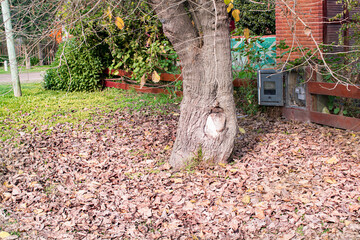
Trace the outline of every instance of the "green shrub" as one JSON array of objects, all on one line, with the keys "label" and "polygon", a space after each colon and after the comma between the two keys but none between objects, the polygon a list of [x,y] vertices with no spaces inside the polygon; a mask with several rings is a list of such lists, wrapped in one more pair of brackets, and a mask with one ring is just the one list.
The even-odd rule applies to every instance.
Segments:
[{"label": "green shrub", "polygon": [[2,55],[0,55],[0,65],[3,66],[4,65],[4,61],[7,61],[9,65],[9,61],[8,56]]},{"label": "green shrub", "polygon": [[[67,29],[70,34],[88,45],[89,48],[95,48],[102,61],[104,68],[108,68],[111,70],[123,70],[133,72],[132,76],[132,80],[140,82],[144,75],[150,76],[155,71],[159,73],[166,72],[174,72],[178,71],[177,62],[178,57],[171,44],[163,33],[161,22],[154,14],[151,6],[144,1],[128,0],[130,1],[120,1],[115,8],[109,1],[100,2],[96,5],[82,3],[73,5],[73,1],[68,1],[64,4],[63,9],[62,16],[66,16],[67,22],[71,27]],[[116,24],[119,20],[123,21],[122,27]],[[80,6],[82,11],[77,11]],[[84,14],[90,12],[92,14]]]},{"label": "green shrub", "polygon": [[33,66],[38,65],[40,61],[38,57],[32,57],[31,56],[30,61],[31,66]]},{"label": "green shrub", "polygon": [[47,89],[56,90],[79,91],[93,91],[98,89],[101,87],[100,82],[100,75],[103,69],[103,65],[100,58],[93,49],[89,49],[85,44],[79,44],[76,39],[71,39],[61,44],[57,52],[55,60],[53,63],[51,68],[47,70],[44,79],[44,87]]},{"label": "green shrub", "polygon": [[234,88],[234,94],[236,106],[239,109],[245,114],[250,115],[255,115],[259,112],[261,112],[265,109],[262,106],[258,105],[258,95],[257,88],[256,84],[252,84],[251,80],[249,80],[249,84],[239,87]]}]

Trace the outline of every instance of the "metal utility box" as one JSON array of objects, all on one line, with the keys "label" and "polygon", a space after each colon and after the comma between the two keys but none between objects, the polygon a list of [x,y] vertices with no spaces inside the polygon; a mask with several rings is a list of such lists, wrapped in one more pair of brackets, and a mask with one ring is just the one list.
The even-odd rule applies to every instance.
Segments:
[{"label": "metal utility box", "polygon": [[259,105],[276,106],[282,106],[284,105],[283,94],[283,73],[280,73],[273,69],[267,69],[265,70],[258,70],[258,97]]},{"label": "metal utility box", "polygon": [[301,108],[305,109],[306,107],[306,73],[304,68],[296,68],[298,69],[293,69],[289,71],[286,75],[286,89],[285,87],[286,95],[286,106],[291,107]]}]

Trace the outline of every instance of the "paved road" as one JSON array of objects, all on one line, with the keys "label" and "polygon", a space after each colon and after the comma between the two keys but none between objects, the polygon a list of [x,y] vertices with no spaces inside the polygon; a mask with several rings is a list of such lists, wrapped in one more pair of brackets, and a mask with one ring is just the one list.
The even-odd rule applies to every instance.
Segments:
[{"label": "paved road", "polygon": [[[39,82],[43,81],[43,78],[44,72],[35,72],[33,73],[20,73],[20,82],[23,83],[28,83]],[[11,75],[9,74],[0,74],[0,84],[4,84],[11,83]]]}]

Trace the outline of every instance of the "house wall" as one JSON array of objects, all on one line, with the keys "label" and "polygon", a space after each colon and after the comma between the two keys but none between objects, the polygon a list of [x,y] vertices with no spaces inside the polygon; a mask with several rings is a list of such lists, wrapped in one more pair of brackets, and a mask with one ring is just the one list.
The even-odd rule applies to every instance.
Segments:
[{"label": "house wall", "polygon": [[[315,41],[321,44],[324,40],[323,26],[324,16],[324,0],[297,0],[293,1],[285,0],[278,0],[276,6],[276,41],[278,45],[281,40],[284,40],[288,46],[293,47],[303,46],[314,50],[316,47]],[[293,60],[303,55],[301,52],[296,52],[277,61],[285,62],[286,59]],[[277,51],[277,56],[280,56],[283,51],[278,48]],[[289,9],[295,10],[293,12]]]}]

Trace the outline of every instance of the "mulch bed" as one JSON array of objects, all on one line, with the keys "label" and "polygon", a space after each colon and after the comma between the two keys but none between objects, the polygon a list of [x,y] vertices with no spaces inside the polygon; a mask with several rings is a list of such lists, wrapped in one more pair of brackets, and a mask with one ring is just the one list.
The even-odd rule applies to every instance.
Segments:
[{"label": "mulch bed", "polygon": [[210,165],[202,162],[197,168],[175,173],[167,163],[175,137],[178,115],[177,111],[166,114],[159,114],[130,112],[124,110],[104,114],[92,123],[83,123],[78,126],[58,125],[48,132],[40,128],[30,133],[20,133],[17,138],[0,143],[0,184],[0,229],[13,234],[11,238],[30,239],[251,239],[355,239],[360,237],[360,137],[357,133],[311,124],[294,123],[279,119],[273,120],[261,115],[253,118],[239,118],[239,125],[246,133],[239,133],[233,163],[226,165]]}]

